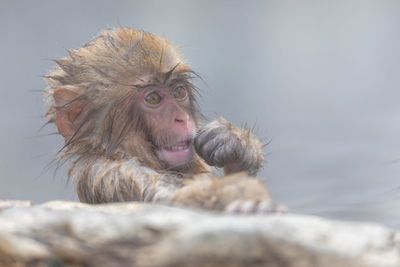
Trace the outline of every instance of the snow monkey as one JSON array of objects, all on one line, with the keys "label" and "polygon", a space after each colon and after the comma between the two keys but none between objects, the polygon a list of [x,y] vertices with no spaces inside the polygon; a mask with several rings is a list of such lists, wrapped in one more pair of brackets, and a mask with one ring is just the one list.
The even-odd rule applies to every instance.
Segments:
[{"label": "snow monkey", "polygon": [[[49,109],[46,115],[51,123],[56,124],[59,134],[64,137],[65,143],[58,158],[63,161],[70,160],[71,164],[68,174],[75,183],[77,193],[81,202],[96,203],[130,201],[141,201],[241,213],[275,212],[279,208],[271,200],[262,182],[254,178],[262,166],[264,161],[263,144],[246,129],[237,128],[222,118],[207,124],[203,123],[196,101],[197,92],[192,80],[197,74],[182,61],[177,49],[165,38],[139,30],[121,27],[104,31],[81,48],[74,50],[68,50],[69,56],[55,61],[58,66],[45,77],[48,84],[45,94]],[[216,167],[223,168],[225,176],[220,178],[211,173]]]}]

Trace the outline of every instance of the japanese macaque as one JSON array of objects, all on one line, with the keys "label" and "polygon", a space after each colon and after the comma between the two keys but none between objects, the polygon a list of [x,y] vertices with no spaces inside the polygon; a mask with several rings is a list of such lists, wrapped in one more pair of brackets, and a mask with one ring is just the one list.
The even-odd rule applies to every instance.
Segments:
[{"label": "japanese macaque", "polygon": [[[130,28],[119,28],[104,31],[96,38],[77,50],[68,50],[70,56],[56,61],[58,65],[46,78],[48,85],[45,95],[49,107],[47,115],[51,122],[56,124],[58,131],[65,139],[65,144],[61,151],[60,160],[71,160],[71,166],[68,174],[74,181],[80,202],[95,203],[130,201],[143,201],[235,212],[273,212],[278,210],[278,206],[273,204],[262,182],[254,178],[262,166],[264,160],[263,145],[249,130],[236,128],[222,118],[204,125],[196,103],[196,90],[191,80],[196,74],[181,59],[177,50],[166,39],[153,34]],[[227,176],[219,178],[211,173],[214,167],[222,167]]]}]

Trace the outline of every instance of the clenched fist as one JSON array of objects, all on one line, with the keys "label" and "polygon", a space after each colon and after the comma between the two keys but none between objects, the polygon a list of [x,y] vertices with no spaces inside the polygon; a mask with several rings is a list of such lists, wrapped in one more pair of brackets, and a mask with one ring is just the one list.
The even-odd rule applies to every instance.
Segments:
[{"label": "clenched fist", "polygon": [[209,165],[224,168],[226,174],[244,171],[246,171],[254,177],[262,166],[264,160],[263,147],[262,143],[256,138],[246,129],[242,128],[240,129],[235,127],[224,119],[220,117],[220,119],[207,124],[199,130],[197,135],[194,141],[194,145],[197,152]]}]

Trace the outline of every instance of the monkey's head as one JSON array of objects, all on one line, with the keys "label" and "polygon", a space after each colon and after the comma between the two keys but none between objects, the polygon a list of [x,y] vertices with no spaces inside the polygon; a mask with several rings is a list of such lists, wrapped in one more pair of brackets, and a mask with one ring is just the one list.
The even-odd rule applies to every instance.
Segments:
[{"label": "monkey's head", "polygon": [[135,157],[144,164],[156,169],[182,170],[190,166],[195,155],[192,144],[198,122],[200,117],[195,100],[195,89],[191,81],[194,72],[182,62],[176,49],[164,38],[138,30],[126,28],[120,28],[113,30],[107,30],[78,50],[69,50],[69,57],[57,60],[58,66],[46,77],[49,87],[45,94],[49,103],[48,118],[57,125],[58,131],[65,139],[64,158],[74,157],[81,158],[94,154],[114,159]]}]

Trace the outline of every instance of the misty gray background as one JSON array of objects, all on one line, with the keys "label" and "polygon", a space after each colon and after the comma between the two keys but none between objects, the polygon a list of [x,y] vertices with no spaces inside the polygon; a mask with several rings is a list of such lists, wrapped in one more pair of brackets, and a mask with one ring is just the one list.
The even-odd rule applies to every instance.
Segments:
[{"label": "misty gray background", "polygon": [[46,111],[40,91],[47,86],[42,78],[55,64],[50,60],[66,56],[65,48],[77,48],[91,39],[102,29],[120,25],[134,27],[168,37],[173,44],[182,46],[182,54],[191,67],[201,75],[206,83],[196,82],[202,91],[203,98],[200,102],[203,112],[211,119],[221,115],[235,124],[256,125],[258,135],[271,143],[266,147],[267,163],[260,176],[266,178],[271,192],[278,202],[286,204],[292,212],[318,215],[336,219],[377,221],[394,227],[400,226],[400,1],[281,1],[17,1],[0,0],[0,199],[27,199],[39,202],[57,199],[77,200],[71,184],[66,185],[66,166],[55,172],[55,167],[46,168],[64,142],[60,136],[48,135],[56,130],[52,125],[38,131],[46,121],[41,117]]}]

